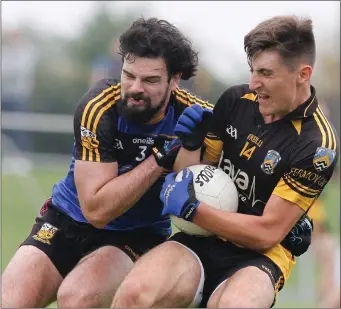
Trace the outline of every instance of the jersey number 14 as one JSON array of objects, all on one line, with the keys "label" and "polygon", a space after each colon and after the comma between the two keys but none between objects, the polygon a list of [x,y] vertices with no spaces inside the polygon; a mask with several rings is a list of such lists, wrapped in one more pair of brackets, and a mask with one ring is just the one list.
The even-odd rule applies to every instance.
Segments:
[{"label": "jersey number 14", "polygon": [[240,156],[245,156],[247,159],[248,160],[251,158],[256,148],[256,146],[253,146],[248,148],[249,144],[249,142],[247,141],[244,146],[240,153]]}]

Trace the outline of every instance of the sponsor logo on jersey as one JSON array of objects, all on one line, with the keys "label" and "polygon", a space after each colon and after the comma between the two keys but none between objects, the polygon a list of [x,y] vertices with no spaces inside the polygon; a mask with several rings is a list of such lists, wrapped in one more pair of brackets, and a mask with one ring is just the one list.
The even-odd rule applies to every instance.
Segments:
[{"label": "sponsor logo on jersey", "polygon": [[249,134],[247,138],[247,140],[251,141],[252,142],[258,146],[259,147],[261,147],[263,143],[263,139],[262,141],[259,137],[252,134]]},{"label": "sponsor logo on jersey", "polygon": [[269,150],[266,155],[262,164],[261,163],[261,168],[263,172],[269,175],[272,175],[274,171],[275,168],[281,159],[281,157],[279,153],[277,151],[273,150]]},{"label": "sponsor logo on jersey", "polygon": [[294,177],[296,178],[305,179],[316,184],[320,187],[323,188],[324,186],[327,182],[327,180],[323,177],[314,172],[301,169],[297,168],[291,168],[289,175]]},{"label": "sponsor logo on jersey", "polygon": [[94,133],[88,129],[82,126],[80,127],[81,131],[81,142],[84,147],[90,150],[92,150],[97,149],[99,145],[99,141],[95,138],[97,137],[95,133]]},{"label": "sponsor logo on jersey", "polygon": [[245,172],[239,169],[237,169],[229,159],[225,158],[221,163],[220,166],[224,171],[225,173],[229,175],[236,185],[239,193],[239,197],[243,202],[250,201],[252,208],[259,202],[265,205],[265,202],[259,199],[256,199],[256,177],[254,176],[250,179],[249,175]]},{"label": "sponsor logo on jersey", "polygon": [[142,144],[153,145],[154,143],[154,139],[150,137],[146,137],[148,138],[135,138],[132,140],[133,144]]},{"label": "sponsor logo on jersey", "polygon": [[226,129],[226,131],[232,138],[237,139],[237,129],[232,126],[233,125],[228,125]]},{"label": "sponsor logo on jersey", "polygon": [[315,153],[313,160],[313,164],[316,171],[320,172],[327,169],[332,163],[334,161],[336,154],[336,152],[334,150],[322,147],[318,147]]},{"label": "sponsor logo on jersey", "polygon": [[52,225],[48,223],[44,223],[43,225],[36,235],[33,235],[32,238],[36,240],[49,245],[52,243],[49,241],[53,238],[58,229]]}]

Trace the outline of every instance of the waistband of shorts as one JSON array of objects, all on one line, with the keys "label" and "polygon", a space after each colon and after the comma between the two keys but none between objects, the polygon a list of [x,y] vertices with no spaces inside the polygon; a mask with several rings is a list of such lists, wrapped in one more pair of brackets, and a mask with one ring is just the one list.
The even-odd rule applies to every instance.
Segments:
[{"label": "waistband of shorts", "polygon": [[[45,203],[43,207],[43,208],[46,207],[46,211],[52,212],[58,215],[61,219],[61,220],[70,222],[76,225],[81,228],[88,229],[95,229],[91,224],[74,220],[71,216],[66,213],[52,203],[52,198],[49,198]],[[41,215],[43,215],[42,212]]]},{"label": "waistband of shorts", "polygon": [[[50,199],[47,199],[42,208],[42,209],[45,208],[44,213],[48,210],[56,214],[61,217],[64,222],[70,222],[78,227],[89,230],[115,232],[128,234],[131,233],[141,232],[142,233],[150,233],[164,238],[166,239],[171,235],[156,232],[155,230],[149,227],[138,227],[126,230],[120,230],[102,229],[98,229],[89,223],[84,222],[80,222],[76,220],[75,220],[68,214],[52,203],[52,198],[48,198]],[[41,215],[43,216],[42,212]]]}]

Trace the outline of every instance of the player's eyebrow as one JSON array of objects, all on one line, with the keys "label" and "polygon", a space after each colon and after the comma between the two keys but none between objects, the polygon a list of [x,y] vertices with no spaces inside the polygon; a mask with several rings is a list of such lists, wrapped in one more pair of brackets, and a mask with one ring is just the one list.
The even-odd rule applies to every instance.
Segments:
[{"label": "player's eyebrow", "polygon": [[258,72],[265,73],[271,73],[274,71],[271,69],[265,68],[261,68],[257,70]]},{"label": "player's eyebrow", "polygon": [[[143,78],[158,77],[162,77],[159,75],[146,75],[148,76],[143,76]],[[135,76],[134,74],[130,72],[125,69],[122,69],[123,72],[129,75]],[[160,71],[164,69],[155,69]]]},{"label": "player's eyebrow", "polygon": [[275,73],[275,71],[271,69],[265,68],[261,68],[255,69],[255,70],[251,68],[250,71],[252,73],[256,72],[257,74],[265,76],[273,76]]},{"label": "player's eyebrow", "polygon": [[250,71],[253,72],[257,72],[261,73],[265,72],[266,73],[270,73],[275,72],[271,69],[267,68],[263,67],[263,68],[254,69],[254,68],[250,66]]},{"label": "player's eyebrow", "polygon": [[[153,78],[156,79],[156,78],[161,79],[161,76],[159,75],[147,75],[149,76],[144,76],[141,78],[145,79],[149,79]],[[123,72],[128,75],[133,76],[135,77],[136,76],[132,73],[126,70],[127,69],[122,69]],[[160,70],[162,69],[157,69]]]},{"label": "player's eyebrow", "polygon": [[134,76],[132,73],[124,69],[122,69],[123,72],[128,75]]}]

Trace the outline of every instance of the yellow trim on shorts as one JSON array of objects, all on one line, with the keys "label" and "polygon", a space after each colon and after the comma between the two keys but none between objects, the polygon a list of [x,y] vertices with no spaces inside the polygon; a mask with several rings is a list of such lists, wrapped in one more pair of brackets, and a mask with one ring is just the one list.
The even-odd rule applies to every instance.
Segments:
[{"label": "yellow trim on shorts", "polygon": [[288,279],[293,266],[296,262],[294,257],[289,250],[285,249],[282,245],[279,244],[274,247],[264,252],[263,254],[272,260],[280,269],[284,277],[284,282]]}]

